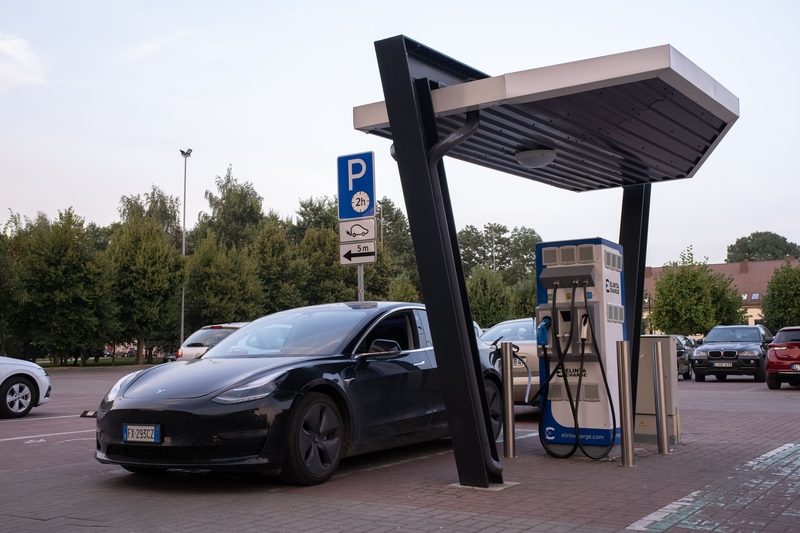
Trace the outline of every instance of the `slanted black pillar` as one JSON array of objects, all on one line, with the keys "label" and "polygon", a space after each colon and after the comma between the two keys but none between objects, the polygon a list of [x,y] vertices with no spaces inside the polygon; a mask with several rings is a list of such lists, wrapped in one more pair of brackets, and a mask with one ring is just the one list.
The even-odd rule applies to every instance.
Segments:
[{"label": "slanted black pillar", "polygon": [[486,402],[482,379],[476,377],[477,348],[457,248],[443,165],[439,164],[439,180],[431,175],[428,160],[428,151],[438,140],[427,80],[414,78],[404,36],[398,36],[375,43],[376,52],[399,172],[423,291],[434,342],[460,484],[469,486],[488,487],[489,483],[503,483],[493,442],[488,442],[484,414]]},{"label": "slanted black pillar", "polygon": [[631,366],[631,394],[633,413],[636,413],[636,406],[643,299],[644,295],[644,275],[646,263],[651,184],[624,187],[621,216],[619,244],[623,247],[624,262],[623,266],[624,274],[626,336],[630,344]]}]

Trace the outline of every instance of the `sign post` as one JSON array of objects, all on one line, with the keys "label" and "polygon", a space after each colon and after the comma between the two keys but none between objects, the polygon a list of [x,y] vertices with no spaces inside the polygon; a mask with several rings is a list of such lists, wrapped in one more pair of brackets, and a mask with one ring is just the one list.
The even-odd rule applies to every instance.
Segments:
[{"label": "sign post", "polygon": [[375,210],[376,198],[375,193],[374,152],[343,156],[337,158],[338,190],[338,211],[340,223],[339,229],[340,241],[340,265],[358,265],[358,301],[364,301],[364,264],[375,262],[377,253],[375,238]]}]

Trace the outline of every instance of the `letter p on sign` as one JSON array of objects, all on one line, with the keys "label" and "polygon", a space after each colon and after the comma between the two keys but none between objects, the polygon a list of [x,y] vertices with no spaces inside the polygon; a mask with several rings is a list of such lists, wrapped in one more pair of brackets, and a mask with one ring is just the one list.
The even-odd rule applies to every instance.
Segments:
[{"label": "letter p on sign", "polygon": [[[366,172],[367,166],[363,159],[358,158],[354,159],[347,160],[348,166],[348,190],[351,191],[353,190],[353,180],[363,177]],[[358,173],[354,173],[354,167],[360,166],[360,170]]]}]

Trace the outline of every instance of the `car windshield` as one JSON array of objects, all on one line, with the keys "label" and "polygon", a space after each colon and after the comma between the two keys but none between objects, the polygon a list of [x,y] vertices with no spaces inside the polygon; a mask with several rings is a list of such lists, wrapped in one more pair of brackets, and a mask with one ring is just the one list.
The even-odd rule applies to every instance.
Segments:
[{"label": "car windshield", "polygon": [[761,340],[757,327],[732,327],[730,328],[715,328],[710,331],[707,336],[705,342],[758,342]]},{"label": "car windshield", "polygon": [[365,318],[367,312],[348,309],[303,309],[280,312],[262,318],[239,330],[206,353],[202,359],[241,357],[281,357],[299,355],[330,355],[336,353],[344,340],[349,337],[358,324]]},{"label": "car windshield", "polygon": [[502,336],[502,341],[510,341],[533,340],[534,330],[533,320],[512,322],[500,323],[491,328],[480,337],[485,342],[490,343]]},{"label": "car windshield", "polygon": [[183,345],[185,347],[213,347],[236,330],[232,328],[206,328],[199,330],[186,339]]},{"label": "car windshield", "polygon": [[800,330],[787,330],[783,331],[780,331],[776,334],[773,343],[779,343],[800,342]]}]

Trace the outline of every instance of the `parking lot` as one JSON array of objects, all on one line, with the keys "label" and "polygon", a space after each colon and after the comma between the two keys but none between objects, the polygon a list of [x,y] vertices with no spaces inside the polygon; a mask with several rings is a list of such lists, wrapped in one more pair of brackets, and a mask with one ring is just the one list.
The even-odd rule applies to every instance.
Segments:
[{"label": "parking lot", "polygon": [[181,531],[203,532],[236,531],[339,531],[378,532],[387,531],[604,532],[627,530],[662,531],[779,532],[800,531],[800,388],[772,390],[750,378],[731,378],[726,381],[679,381],[681,441],[669,455],[658,455],[654,446],[637,444],[635,468],[623,468],[615,458],[595,462],[584,458],[556,459],[545,456],[536,432],[538,411],[517,407],[517,459],[503,459],[506,488],[483,490],[460,487],[450,444],[443,441],[345,459],[336,475],[327,484],[311,487],[286,486],[275,479],[256,476],[177,472],[155,477],[140,476],[94,461],[94,419],[78,416],[97,407],[102,396],[118,378],[131,368],[52,369],[53,400],[22,419],[0,420],[0,473],[3,489],[0,498],[0,532],[67,532],[97,530],[128,532]]}]

